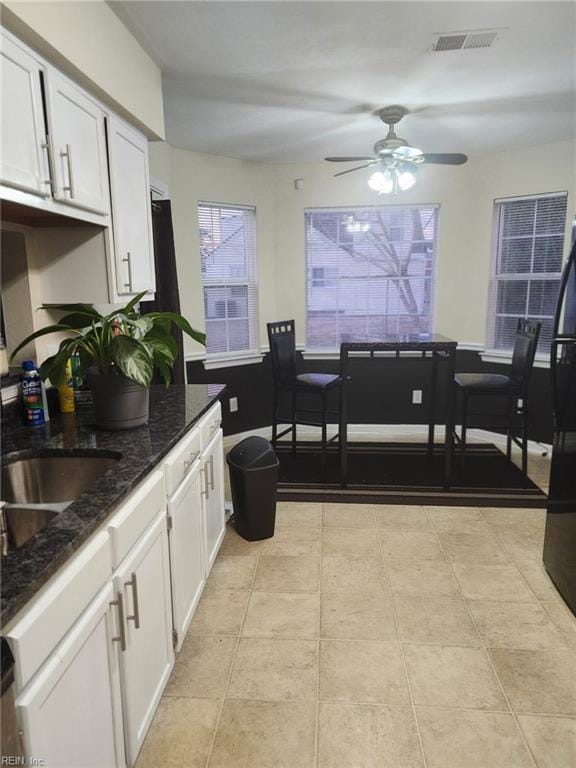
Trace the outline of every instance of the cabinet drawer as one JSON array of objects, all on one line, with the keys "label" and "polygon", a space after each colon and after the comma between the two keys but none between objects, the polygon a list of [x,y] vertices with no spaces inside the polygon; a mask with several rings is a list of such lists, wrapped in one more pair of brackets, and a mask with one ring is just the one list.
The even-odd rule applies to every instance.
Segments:
[{"label": "cabinet drawer", "polygon": [[164,478],[162,470],[158,469],[153,472],[128,498],[122,505],[120,509],[108,524],[108,530],[110,537],[112,556],[112,565],[115,570],[165,504]]},{"label": "cabinet drawer", "polygon": [[202,451],[206,448],[220,427],[222,420],[221,404],[218,401],[202,419],[199,424],[198,428],[201,434],[201,439]]},{"label": "cabinet drawer", "polygon": [[109,535],[105,532],[99,532],[89,542],[40,594],[26,614],[6,635],[8,639],[16,660],[16,683],[19,690],[25,685],[84,611],[87,606],[111,575],[111,556]]},{"label": "cabinet drawer", "polygon": [[199,429],[193,429],[181,440],[169,454],[164,465],[166,484],[166,492],[168,497],[172,496],[192,467],[195,461],[199,458],[201,451],[201,438]]}]

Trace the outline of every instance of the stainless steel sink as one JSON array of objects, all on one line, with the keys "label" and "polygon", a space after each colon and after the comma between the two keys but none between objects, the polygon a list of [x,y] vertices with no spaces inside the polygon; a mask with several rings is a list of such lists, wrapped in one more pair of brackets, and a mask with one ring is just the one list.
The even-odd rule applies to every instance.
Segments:
[{"label": "stainless steel sink", "polygon": [[2,539],[2,555],[4,556],[17,549],[42,529],[55,517],[59,514],[57,511],[39,508],[14,507],[4,506],[1,511],[2,518],[0,523]]},{"label": "stainless steel sink", "polygon": [[16,455],[12,458],[9,453],[3,460],[1,470],[2,489],[1,494],[2,500],[11,504],[27,505],[31,504],[70,503],[76,499],[121,458],[120,454],[102,451],[97,455],[49,455],[22,457]]}]

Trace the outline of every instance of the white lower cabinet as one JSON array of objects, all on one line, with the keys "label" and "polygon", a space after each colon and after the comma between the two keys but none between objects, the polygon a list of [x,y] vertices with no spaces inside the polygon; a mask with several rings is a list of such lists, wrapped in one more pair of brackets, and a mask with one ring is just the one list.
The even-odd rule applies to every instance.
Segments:
[{"label": "white lower cabinet", "polygon": [[200,461],[196,460],[183,481],[168,503],[168,509],[173,621],[175,633],[176,649],[179,652],[205,584],[205,577],[203,534]]},{"label": "white lower cabinet", "polygon": [[17,709],[26,757],[41,759],[46,768],[123,768],[135,762],[174,664],[174,645],[181,647],[225,532],[223,443],[219,406],[211,410],[195,430],[184,436],[165,461],[165,466],[152,471],[113,514],[105,529],[98,532],[5,633],[16,660]]},{"label": "white lower cabinet", "polygon": [[205,539],[205,558],[206,576],[210,572],[225,533],[224,488],[223,443],[223,432],[219,428],[216,433],[202,453],[203,494],[203,508]]},{"label": "white lower cabinet", "polygon": [[121,606],[119,613],[123,614],[119,641],[121,681],[127,761],[131,766],[137,756],[173,666],[174,656],[172,637],[172,626],[169,561],[166,518],[163,512],[151,526],[114,574],[114,588]]},{"label": "white lower cabinet", "polygon": [[125,765],[119,671],[118,648],[113,639],[118,631],[113,610],[114,592],[110,582],[88,607],[51,656],[20,694],[16,702],[17,711],[22,728],[25,751],[28,757],[41,759],[47,768],[76,768],[80,766],[104,768],[112,768]]}]

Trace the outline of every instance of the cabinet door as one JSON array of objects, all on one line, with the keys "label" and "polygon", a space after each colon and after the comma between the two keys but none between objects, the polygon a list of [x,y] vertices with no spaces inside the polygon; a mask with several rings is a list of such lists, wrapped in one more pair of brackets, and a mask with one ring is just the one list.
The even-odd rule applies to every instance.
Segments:
[{"label": "cabinet door", "polygon": [[51,195],[51,189],[46,146],[40,75],[41,67],[34,58],[3,34],[1,38],[2,44],[0,54],[1,67],[0,110],[1,114],[0,173],[2,183],[44,197]]},{"label": "cabinet door", "polygon": [[196,460],[168,505],[168,511],[170,524],[169,533],[173,622],[176,633],[176,650],[180,649],[205,583],[201,485],[200,462]]},{"label": "cabinet door", "polygon": [[125,648],[120,655],[125,738],[128,763],[132,765],[137,756],[169,676],[174,660],[172,637],[172,627],[169,561],[166,516],[164,511],[151,526],[117,571],[114,578],[116,592],[122,596],[125,619]]},{"label": "cabinet door", "polygon": [[68,204],[103,214],[109,213],[109,198],[103,110],[80,89],[53,69],[48,69],[46,75],[46,98],[49,138],[52,149],[54,172],[54,196],[59,200]]},{"label": "cabinet door", "polygon": [[16,700],[17,713],[22,727],[26,754],[30,758],[41,758],[47,768],[72,768],[125,766],[125,760],[122,727],[122,716],[118,661],[118,643],[112,642],[118,631],[113,610],[114,593],[110,583],[94,600],[52,655]]},{"label": "cabinet door", "polygon": [[145,136],[116,118],[107,119],[113,223],[115,247],[117,290],[119,294],[135,294],[145,290],[154,292],[155,288],[155,278],[153,244],[151,224],[151,210],[148,156],[148,142]]},{"label": "cabinet door", "polygon": [[204,499],[204,518],[205,540],[206,576],[210,571],[216,557],[225,532],[224,495],[223,446],[223,434],[220,428],[203,453],[203,464],[205,488],[203,493]]}]

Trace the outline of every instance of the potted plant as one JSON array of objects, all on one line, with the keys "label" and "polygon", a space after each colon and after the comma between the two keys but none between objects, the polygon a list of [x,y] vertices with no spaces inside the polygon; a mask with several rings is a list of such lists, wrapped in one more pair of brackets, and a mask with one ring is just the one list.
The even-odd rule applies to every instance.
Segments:
[{"label": "potted plant", "polygon": [[205,334],[194,329],[183,316],[170,312],[152,312],[141,315],[136,309],[145,292],[141,292],[123,307],[103,316],[90,304],[63,304],[49,307],[66,312],[58,323],[39,330],[24,339],[12,354],[11,358],[30,341],[51,333],[67,333],[68,337],[61,342],[57,353],[44,361],[39,371],[42,378],[57,386],[64,383],[66,364],[71,356],[78,354],[80,372],[85,376],[93,395],[96,422],[99,427],[116,430],[137,427],[148,421],[149,387],[156,368],[167,386],[171,383],[172,368],[177,356],[177,344],[171,333],[172,324],[205,346]]}]

